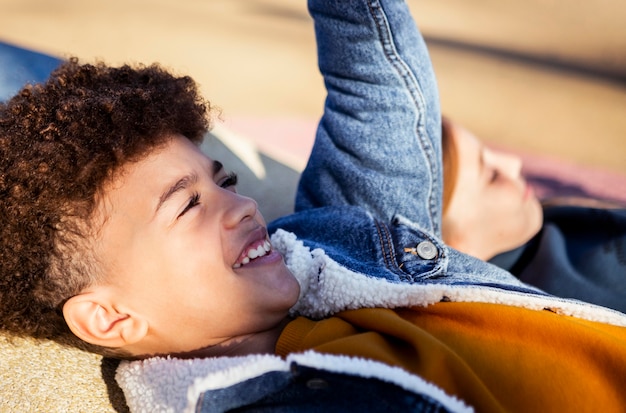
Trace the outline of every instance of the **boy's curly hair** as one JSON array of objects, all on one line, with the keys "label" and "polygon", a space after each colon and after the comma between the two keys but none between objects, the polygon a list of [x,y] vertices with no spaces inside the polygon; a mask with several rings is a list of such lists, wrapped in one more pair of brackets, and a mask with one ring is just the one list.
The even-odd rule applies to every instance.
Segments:
[{"label": "boy's curly hair", "polygon": [[175,77],[157,65],[113,68],[102,63],[82,65],[74,58],[58,67],[44,84],[26,86],[8,102],[0,105],[0,329],[17,334],[50,339],[106,355],[108,350],[84,343],[71,333],[63,318],[62,307],[67,300],[101,277],[97,260],[90,252],[85,241],[94,231],[92,219],[104,186],[124,164],[139,160],[167,141],[172,134],[180,134],[199,144],[209,127],[209,104],[200,98],[194,81],[189,77]]}]

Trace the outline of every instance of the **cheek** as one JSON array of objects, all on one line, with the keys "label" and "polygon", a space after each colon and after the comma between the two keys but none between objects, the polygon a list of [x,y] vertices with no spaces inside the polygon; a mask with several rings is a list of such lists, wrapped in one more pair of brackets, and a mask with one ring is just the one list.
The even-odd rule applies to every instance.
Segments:
[{"label": "cheek", "polygon": [[483,187],[481,191],[469,192],[458,198],[451,207],[450,211],[455,223],[458,227],[462,228],[464,232],[469,232],[487,234],[497,234],[503,232],[504,229],[516,224],[522,209],[522,204],[519,197],[515,197],[508,187],[502,186],[498,187],[493,186],[489,187]]},{"label": "cheek", "polygon": [[490,206],[485,208],[485,218],[489,224],[492,232],[509,246],[514,247],[521,245],[530,239],[540,228],[542,220],[542,214],[540,205],[536,199],[525,199],[518,193],[512,193],[503,192],[500,196],[494,199]]},{"label": "cheek", "polygon": [[499,188],[486,193],[485,199],[483,203],[483,210],[482,212],[483,220],[489,227],[502,229],[514,227],[519,224],[520,215],[523,215],[523,205],[519,196],[511,191],[504,190],[504,188]]},{"label": "cheek", "polygon": [[163,246],[162,253],[177,264],[186,266],[198,263],[198,265],[206,265],[207,261],[211,262],[221,256],[224,247],[221,233],[210,220],[197,218],[199,219],[191,219],[177,226],[176,230],[164,236],[162,240]]}]

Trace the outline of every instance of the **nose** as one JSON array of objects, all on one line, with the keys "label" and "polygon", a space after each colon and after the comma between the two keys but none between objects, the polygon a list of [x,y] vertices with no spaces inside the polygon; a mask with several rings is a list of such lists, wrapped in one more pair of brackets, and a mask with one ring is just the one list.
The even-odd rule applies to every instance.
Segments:
[{"label": "nose", "polygon": [[518,178],[521,174],[522,168],[522,161],[520,157],[516,155],[495,150],[488,150],[488,158],[487,162],[489,163],[500,172],[509,178],[514,179]]},{"label": "nose", "polygon": [[225,209],[223,223],[226,228],[233,228],[242,222],[248,219],[253,219],[256,215],[258,211],[258,205],[256,201],[251,198],[229,191],[226,191],[227,201],[224,206]]}]

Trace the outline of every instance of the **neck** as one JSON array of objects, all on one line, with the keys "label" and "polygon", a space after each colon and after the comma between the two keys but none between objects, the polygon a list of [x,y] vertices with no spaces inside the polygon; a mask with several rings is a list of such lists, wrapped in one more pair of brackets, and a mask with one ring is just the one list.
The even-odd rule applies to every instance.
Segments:
[{"label": "neck", "polygon": [[172,355],[179,358],[197,358],[227,356],[239,356],[253,354],[274,354],[277,341],[286,325],[292,320],[287,317],[277,325],[270,329],[255,333],[249,334],[244,336],[233,338],[221,343],[188,352]]}]

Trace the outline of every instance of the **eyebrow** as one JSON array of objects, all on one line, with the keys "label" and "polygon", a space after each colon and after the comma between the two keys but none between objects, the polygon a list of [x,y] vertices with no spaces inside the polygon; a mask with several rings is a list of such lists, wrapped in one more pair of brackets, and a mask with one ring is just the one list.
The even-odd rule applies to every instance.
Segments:
[{"label": "eyebrow", "polygon": [[[157,213],[160,209],[172,196],[194,184],[198,181],[198,175],[195,173],[191,173],[181,178],[168,188],[159,198],[159,200],[155,210]],[[223,164],[218,161],[213,161],[212,168],[212,176],[217,175],[223,168]]]}]

